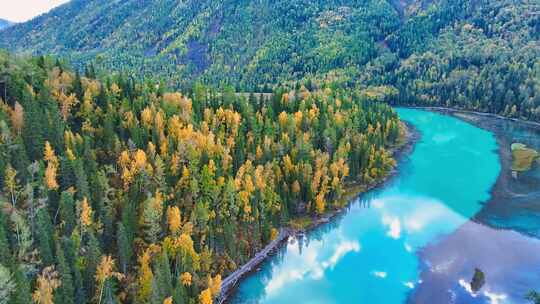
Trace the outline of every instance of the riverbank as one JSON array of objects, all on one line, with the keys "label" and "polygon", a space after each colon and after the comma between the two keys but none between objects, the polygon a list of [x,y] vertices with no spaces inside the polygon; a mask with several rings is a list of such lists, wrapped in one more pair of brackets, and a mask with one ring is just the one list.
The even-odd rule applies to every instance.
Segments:
[{"label": "riverbank", "polygon": [[540,238],[540,200],[540,166],[536,164],[529,170],[513,175],[511,146],[515,143],[522,143],[535,150],[540,150],[540,124],[504,119],[499,119],[499,117],[480,115],[473,112],[453,112],[454,116],[478,127],[493,133],[498,144],[498,153],[502,169],[501,173],[491,191],[491,197],[485,204],[481,211],[476,215],[474,220],[497,229],[511,229],[532,237]]},{"label": "riverbank", "polygon": [[[258,269],[259,265],[271,256],[277,249],[291,238],[307,232],[329,222],[334,218],[343,212],[352,201],[352,199],[375,188],[383,186],[397,173],[397,165],[386,177],[376,182],[369,185],[349,184],[346,187],[346,193],[343,199],[348,201],[340,208],[330,211],[319,217],[310,217],[308,224],[297,227],[288,226],[281,229],[278,237],[267,245],[250,260],[228,276],[222,282],[220,296],[216,302],[220,304],[226,303],[237,287],[239,282],[244,278]],[[402,134],[401,138],[396,146],[390,148],[389,151],[399,164],[399,159],[410,152],[420,137],[419,132],[410,124],[403,122]]]},{"label": "riverbank", "polygon": [[[512,144],[518,142],[540,150],[540,124],[534,122],[522,121],[491,114],[441,108],[417,108],[452,116],[492,133],[498,145],[496,152],[499,156],[501,171],[490,191],[490,198],[482,203],[482,208],[471,219],[451,234],[427,245],[417,253],[420,261],[430,261],[420,266],[420,279],[423,283],[411,293],[407,303],[423,303],[428,302],[445,303],[453,301],[466,302],[472,297],[480,298],[494,295],[511,299],[519,299],[518,303],[524,302],[525,295],[532,289],[537,288],[538,274],[530,271],[539,265],[540,259],[530,252],[539,252],[540,246],[540,166],[536,165],[531,169],[517,175],[512,176]],[[486,281],[484,288],[474,295],[469,295],[469,291],[455,284],[469,284],[476,268],[480,269],[485,273]],[[432,271],[443,266],[445,271]]]},{"label": "riverbank", "polygon": [[478,116],[498,119],[508,121],[519,123],[536,127],[540,127],[540,123],[532,121],[524,120],[516,118],[512,118],[492,113],[467,110],[457,109],[453,108],[437,107],[401,106],[401,107],[406,108],[417,109],[424,110],[433,111],[445,114],[456,114],[456,113],[477,115]]}]

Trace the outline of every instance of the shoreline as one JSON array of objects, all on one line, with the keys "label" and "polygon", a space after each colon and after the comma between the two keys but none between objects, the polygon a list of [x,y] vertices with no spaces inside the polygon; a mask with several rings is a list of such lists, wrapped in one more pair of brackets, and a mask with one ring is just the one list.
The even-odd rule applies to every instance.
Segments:
[{"label": "shoreline", "polygon": [[[540,192],[538,175],[526,173],[517,178],[511,177],[512,165],[511,144],[518,140],[540,149],[540,139],[533,134],[540,134],[540,123],[509,118],[493,114],[436,107],[403,107],[429,111],[451,116],[493,134],[498,147],[493,151],[499,156],[501,171],[489,191],[489,198],[481,203],[481,208],[460,227],[443,238],[426,246],[417,252],[418,259],[437,264],[461,255],[466,258],[458,258],[445,275],[431,272],[428,268],[419,268],[419,279],[425,283],[409,295],[406,303],[417,303],[431,300],[442,303],[449,302],[449,298],[441,297],[442,292],[436,297],[432,290],[441,289],[445,290],[461,278],[471,279],[475,266],[486,273],[486,281],[495,284],[499,282],[513,281],[524,279],[511,272],[517,267],[532,267],[538,264],[538,259],[528,258],[527,252],[538,250],[540,235],[539,224],[529,226],[512,219],[518,219],[525,214],[533,216],[540,215]],[[497,253],[486,258],[485,252],[493,250],[494,241],[498,248],[514,248],[505,254]],[[512,265],[500,263],[510,256],[519,256]],[[517,291],[512,295],[524,299],[526,292]],[[491,271],[506,273],[503,280]],[[523,285],[527,290],[533,280]],[[459,249],[463,244],[470,244],[465,249]],[[523,130],[528,130],[532,135],[525,135]],[[539,171],[540,167],[531,170]],[[519,130],[519,135],[513,132]],[[499,265],[503,265],[502,271]]]},{"label": "shoreline", "polygon": [[[525,211],[532,216],[540,216],[540,192],[538,187],[540,179],[537,175],[540,171],[539,165],[535,165],[530,169],[515,176],[512,173],[512,159],[511,144],[518,142],[523,142],[536,150],[540,149],[540,139],[534,135],[540,134],[540,124],[521,123],[523,122],[504,119],[500,120],[495,117],[488,117],[471,112],[452,112],[450,115],[492,133],[498,145],[496,152],[498,154],[501,167],[501,171],[490,191],[490,198],[484,202],[484,206],[471,220],[488,226],[495,229],[513,230],[524,235],[535,238],[540,238],[539,224],[531,226],[516,224],[501,226],[492,220],[494,213],[498,219],[510,219]],[[520,131],[515,135],[509,127],[514,124]],[[525,130],[531,133],[525,137]]]},{"label": "shoreline", "polygon": [[477,116],[490,118],[497,119],[519,123],[533,127],[540,128],[540,122],[525,120],[517,118],[512,118],[493,113],[476,111],[461,109],[445,107],[440,107],[418,106],[396,105],[392,107],[398,107],[424,110],[438,112],[445,114],[472,114]]},{"label": "shoreline", "polygon": [[[293,228],[289,225],[281,228],[277,238],[268,244],[252,258],[246,263],[223,279],[221,287],[220,296],[216,299],[216,303],[221,304],[227,303],[231,296],[237,288],[239,282],[247,276],[257,271],[259,266],[276,252],[280,248],[282,244],[288,241],[290,237],[296,237],[329,222],[337,216],[343,213],[354,200],[353,199],[376,188],[382,187],[388,183],[398,172],[397,168],[400,160],[404,155],[409,154],[416,143],[420,138],[420,133],[415,129],[413,125],[405,121],[401,121],[405,129],[404,142],[398,144],[388,150],[392,155],[398,164],[382,179],[369,185],[363,186],[361,190],[347,194],[346,203],[337,209],[326,212],[323,216],[312,217],[313,221],[306,227],[299,229]],[[351,183],[346,187],[354,189],[357,184]]]}]

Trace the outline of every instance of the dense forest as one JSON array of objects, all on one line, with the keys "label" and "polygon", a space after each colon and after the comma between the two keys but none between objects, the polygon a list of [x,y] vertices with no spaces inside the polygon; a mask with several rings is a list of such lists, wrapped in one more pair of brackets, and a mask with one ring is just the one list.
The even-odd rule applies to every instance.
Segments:
[{"label": "dense forest", "polygon": [[176,87],[188,89],[197,81],[217,86],[229,85],[242,92],[270,92],[283,83],[305,80],[321,84],[329,80],[351,87],[362,87],[371,98],[408,105],[447,106],[494,113],[520,119],[540,121],[540,45],[540,4],[533,0],[297,0],[272,1],[268,0],[248,1],[239,0],[137,1],[73,0],[43,16],[0,32],[0,46],[15,52],[61,55],[81,71],[90,61],[103,71],[121,71],[142,79],[159,77]]},{"label": "dense forest", "polygon": [[383,178],[396,164],[388,150],[400,138],[402,129],[396,113],[388,105],[371,101],[360,92],[330,84],[322,87],[308,87],[300,83],[293,87],[279,86],[272,95],[235,94],[233,87],[217,91],[198,83],[184,93],[169,91],[166,86],[121,75],[99,78],[91,67],[84,75],[71,71],[61,62],[47,57],[27,58],[0,53],[0,73],[5,76],[2,89],[5,100],[0,101],[0,202],[0,303],[12,304],[89,303],[211,303],[220,292],[221,279],[246,261],[278,234],[279,228],[300,217],[312,217],[342,206],[342,196],[350,185],[369,185]]}]

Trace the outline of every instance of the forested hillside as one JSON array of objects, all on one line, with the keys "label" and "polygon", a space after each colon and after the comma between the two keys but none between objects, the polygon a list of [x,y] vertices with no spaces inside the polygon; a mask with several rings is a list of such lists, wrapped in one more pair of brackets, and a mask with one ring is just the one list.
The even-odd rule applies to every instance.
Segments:
[{"label": "forested hillside", "polygon": [[200,77],[214,83],[224,80],[242,87],[253,87],[257,84],[269,84],[274,85],[280,81],[300,78],[310,73],[326,72],[337,66],[350,65],[361,65],[368,61],[377,53],[376,41],[380,41],[399,26],[399,17],[391,4],[385,1],[332,1],[320,0],[272,1],[268,0],[250,1],[229,0],[225,1],[198,0],[180,1],[173,0],[155,1],[122,0],[108,1],[93,0],[87,1],[74,0],[44,16],[13,28],[1,36],[0,45],[10,48],[14,51],[64,55],[79,63],[96,58],[102,67],[133,71],[145,75],[159,74],[172,81],[184,82]]},{"label": "forested hillside", "polygon": [[523,119],[540,120],[539,67],[540,4],[534,0],[305,0],[254,1],[234,0],[217,1],[134,0],[74,0],[29,22],[12,27],[0,34],[0,46],[18,52],[62,55],[82,70],[88,62],[95,62],[97,67],[107,71],[125,71],[138,77],[164,77],[170,84],[188,88],[196,79],[215,85],[229,84],[242,91],[267,91],[283,82],[305,79],[321,82],[326,79],[338,80],[349,86],[372,86],[372,95],[406,104],[452,106],[481,111],[486,111]]},{"label": "forested hillside", "polygon": [[10,26],[14,24],[13,23],[7,20],[1,19],[0,17],[0,30],[1,30]]},{"label": "forested hillside", "polygon": [[0,203],[0,302],[10,304],[49,303],[210,303],[219,294],[221,278],[245,262],[278,234],[278,229],[297,217],[318,215],[342,205],[341,197],[349,184],[369,185],[383,178],[396,164],[386,149],[394,144],[400,135],[400,124],[396,113],[387,105],[370,101],[357,91],[345,90],[335,85],[308,90],[303,86],[277,88],[271,98],[239,96],[230,87],[218,92],[197,83],[187,94],[167,90],[164,86],[120,76],[97,78],[90,68],[85,76],[71,72],[60,62],[45,58],[23,59],[0,53],[0,74],[7,76],[6,101],[0,100]]}]

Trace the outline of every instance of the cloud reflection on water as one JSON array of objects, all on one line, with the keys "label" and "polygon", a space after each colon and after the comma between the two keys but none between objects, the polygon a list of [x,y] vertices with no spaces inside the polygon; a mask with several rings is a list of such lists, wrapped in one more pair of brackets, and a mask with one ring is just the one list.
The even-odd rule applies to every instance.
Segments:
[{"label": "cloud reflection on water", "polygon": [[[414,110],[400,110],[400,115],[414,122],[422,133],[423,138],[416,146],[409,159],[400,163],[400,174],[382,189],[370,192],[352,205],[347,212],[329,223],[306,234],[305,238],[288,243],[270,262],[263,265],[260,272],[244,281],[233,303],[405,303],[410,294],[419,289],[424,289],[428,282],[419,276],[419,270],[429,258],[419,259],[418,254],[426,245],[440,241],[466,222],[481,208],[481,202],[489,198],[489,190],[499,172],[498,159],[494,152],[496,145],[493,135],[453,118]],[[442,267],[448,256],[441,260],[433,259],[433,265],[439,268],[443,277],[454,265]],[[446,285],[445,294],[456,293],[462,289],[455,279],[450,287]],[[458,256],[462,244],[454,244]],[[415,302],[418,303],[448,303],[433,301]],[[488,291],[499,295],[499,288]]]},{"label": "cloud reflection on water", "polygon": [[345,240],[340,233],[340,240],[330,251],[326,248],[323,249],[324,241],[313,241],[307,246],[302,249],[299,248],[298,240],[294,239],[287,244],[287,260],[282,264],[272,266],[272,274],[271,278],[266,284],[265,291],[266,295],[270,298],[274,295],[278,294],[283,287],[294,282],[306,279],[319,280],[324,278],[324,272],[328,269],[333,269],[338,262],[345,256],[350,253],[360,251],[360,245],[358,241]]}]

